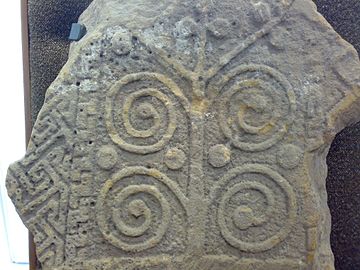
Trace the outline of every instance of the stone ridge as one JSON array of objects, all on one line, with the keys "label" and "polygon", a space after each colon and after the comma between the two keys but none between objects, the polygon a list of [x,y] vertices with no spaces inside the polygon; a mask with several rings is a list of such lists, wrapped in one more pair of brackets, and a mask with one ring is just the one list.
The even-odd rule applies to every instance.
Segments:
[{"label": "stone ridge", "polygon": [[329,241],[330,219],[326,198],[325,182],[327,149],[337,131],[359,118],[360,74],[359,59],[354,49],[339,37],[317,12],[311,1],[237,1],[233,0],[191,1],[122,1],[101,0],[93,2],[80,18],[90,32],[79,42],[73,44],[67,63],[47,92],[46,101],[37,120],[25,158],[10,167],[7,179],[8,191],[23,221],[34,234],[38,254],[44,269],[224,269],[334,269]]}]

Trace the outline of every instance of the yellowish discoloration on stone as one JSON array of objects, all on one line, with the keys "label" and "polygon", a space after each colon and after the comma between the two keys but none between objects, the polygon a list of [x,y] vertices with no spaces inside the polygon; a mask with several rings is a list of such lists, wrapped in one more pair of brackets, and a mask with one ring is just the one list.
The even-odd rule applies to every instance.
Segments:
[{"label": "yellowish discoloration on stone", "polygon": [[195,97],[194,97],[192,101],[192,111],[197,114],[202,115],[208,110],[209,101],[207,99],[203,99]]},{"label": "yellowish discoloration on stone", "polygon": [[334,128],[336,127],[336,119],[344,113],[346,113],[353,103],[354,104],[358,99],[358,97],[351,93],[349,93],[340,103],[336,105],[334,109],[330,112],[328,120],[328,123],[329,127]]}]

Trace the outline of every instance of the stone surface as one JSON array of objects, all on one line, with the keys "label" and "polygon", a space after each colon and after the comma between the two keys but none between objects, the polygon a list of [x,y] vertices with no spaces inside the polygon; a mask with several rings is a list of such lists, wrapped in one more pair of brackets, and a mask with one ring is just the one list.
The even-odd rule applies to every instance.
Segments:
[{"label": "stone surface", "polygon": [[333,269],[333,259],[329,244],[330,218],[326,202],[325,178],[326,172],[325,156],[332,139],[339,130],[359,117],[359,59],[354,49],[339,37],[315,10],[315,6],[309,1],[163,1],[140,1],[126,2],[98,0],[93,2],[80,20],[88,30],[88,34],[71,48],[69,60],[47,93],[46,102],[36,122],[26,158],[9,168],[7,183],[9,192],[24,222],[34,234],[38,253],[45,269]]},{"label": "stone surface", "polygon": [[[329,151],[327,164],[329,168],[327,178],[328,205],[330,209],[332,222],[331,245],[335,259],[335,266],[337,270],[351,270],[360,268],[360,256],[356,256],[360,251],[360,234],[359,219],[360,195],[358,182],[359,178],[357,170],[360,154],[359,143],[360,145],[360,123],[345,129],[335,138]],[[62,68],[67,59],[68,47],[70,43],[67,39],[70,24],[75,21],[91,1],[87,0],[28,0],[29,14],[31,70],[31,105],[33,124],[43,103],[46,90]],[[318,8],[318,12],[322,14],[340,35],[349,42],[360,52],[360,7],[360,2],[356,0],[316,0],[315,2]]]}]

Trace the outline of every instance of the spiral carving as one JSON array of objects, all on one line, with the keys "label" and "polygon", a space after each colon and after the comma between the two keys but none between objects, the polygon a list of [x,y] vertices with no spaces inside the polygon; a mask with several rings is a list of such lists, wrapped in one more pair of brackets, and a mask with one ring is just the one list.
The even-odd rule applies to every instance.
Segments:
[{"label": "spiral carving", "polygon": [[295,193],[289,183],[279,174],[269,168],[262,165],[254,164],[249,164],[234,169],[224,176],[214,195],[216,199],[220,196],[220,202],[218,210],[218,222],[221,234],[227,243],[243,251],[250,252],[260,252],[271,249],[282,241],[287,237],[296,221],[296,216],[297,206]]},{"label": "spiral carving", "polygon": [[293,115],[296,109],[295,95],[291,86],[284,76],[274,69],[263,65],[250,65],[246,66],[240,66],[231,71],[220,80],[220,100],[218,104],[219,115],[219,124],[225,136],[230,139],[235,147],[245,151],[262,151],[272,146],[282,138],[289,128],[293,120]]},{"label": "spiral carving", "polygon": [[[274,205],[274,196],[271,190],[265,186],[258,183],[246,182],[234,185],[231,189],[226,192],[221,201],[220,206],[220,212],[225,214],[226,210],[226,205],[229,200],[235,195],[240,192],[244,190],[256,190],[264,196],[267,204],[265,211],[258,216],[256,216],[252,208],[246,205],[242,205],[237,207],[234,211],[233,216],[233,221],[236,227],[241,230],[245,230],[253,226],[259,226],[266,222],[267,218],[271,215]],[[230,233],[225,224],[226,224],[224,216],[220,215],[219,217],[220,221],[220,226],[226,231],[228,236]]]},{"label": "spiral carving", "polygon": [[126,224],[121,217],[119,209],[121,208],[125,200],[132,195],[142,193],[150,194],[153,197],[159,202],[162,210],[163,215],[161,223],[158,230],[160,232],[156,235],[156,239],[152,242],[158,242],[162,237],[165,232],[168,225],[170,221],[170,207],[167,201],[157,188],[149,185],[133,185],[125,188],[117,195],[115,201],[117,206],[112,209],[112,215],[115,225],[120,232],[127,236],[136,237],[143,235],[150,227],[151,223],[151,211],[150,209],[143,200],[134,200],[128,203],[128,215],[137,218],[144,216],[144,221],[140,226],[136,227],[132,227]]},{"label": "spiral carving", "polygon": [[[159,90],[165,87],[174,95],[179,98],[182,104],[186,109],[188,106],[187,101],[181,91],[173,81],[161,74],[144,72],[144,73],[129,74],[124,77],[111,88],[106,99],[106,125],[111,139],[121,148],[127,151],[140,154],[152,153],[161,150],[172,137],[176,129],[176,114],[173,100],[168,96]],[[156,84],[157,88],[146,86]]]},{"label": "spiral carving", "polygon": [[[129,167],[121,171],[112,178],[106,182],[100,192],[96,207],[96,215],[100,231],[107,240],[115,246],[125,251],[136,252],[148,249],[157,245],[161,240],[165,234],[169,226],[171,219],[171,203],[166,197],[162,190],[156,184],[150,184],[148,180],[145,184],[134,184],[135,178],[140,177],[139,179],[150,178],[164,184],[175,196],[175,197],[186,211],[187,200],[180,190],[178,186],[174,183],[165,175],[154,169],[148,169],[144,167]],[[127,186],[127,179],[131,184]]]}]

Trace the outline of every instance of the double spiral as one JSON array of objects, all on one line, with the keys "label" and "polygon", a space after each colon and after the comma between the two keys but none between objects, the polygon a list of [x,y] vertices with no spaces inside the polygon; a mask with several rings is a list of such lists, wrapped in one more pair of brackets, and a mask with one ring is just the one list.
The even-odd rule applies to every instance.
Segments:
[{"label": "double spiral", "polygon": [[217,105],[218,115],[218,122],[225,136],[230,139],[233,145],[241,150],[254,152],[268,149],[282,139],[292,123],[296,105],[295,94],[290,84],[284,76],[273,68],[262,65],[244,65],[236,68],[230,71],[218,81],[219,101]]},{"label": "double spiral", "polygon": [[296,196],[290,184],[280,174],[265,166],[257,164],[249,164],[232,169],[220,180],[218,187],[213,195],[219,201],[218,213],[217,218],[222,236],[228,244],[243,251],[250,252],[261,252],[270,249],[282,241],[287,237],[296,221],[296,213],[297,209]]},{"label": "double spiral", "polygon": [[[158,244],[164,236],[169,226],[171,219],[171,209],[173,200],[171,200],[165,195],[164,188],[171,191],[172,197],[178,201],[185,211],[187,200],[180,190],[178,186],[165,175],[155,169],[151,169],[136,166],[126,168],[117,173],[113,178],[106,181],[100,192],[97,202],[96,209],[96,215],[99,228],[105,238],[113,245],[125,251],[136,252],[152,248]],[[147,178],[146,183],[136,183],[138,179],[142,181]]]},{"label": "double spiral", "polygon": [[[172,137],[176,129],[177,123],[176,112],[174,103],[171,97],[164,93],[163,89],[177,97],[186,109],[188,106],[187,101],[180,89],[171,79],[161,74],[144,72],[126,75],[112,87],[108,93],[105,106],[106,114],[106,126],[111,139],[121,148],[129,152],[140,154],[154,153],[162,149],[169,141]],[[156,85],[156,87],[147,87],[150,85]]]}]

